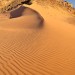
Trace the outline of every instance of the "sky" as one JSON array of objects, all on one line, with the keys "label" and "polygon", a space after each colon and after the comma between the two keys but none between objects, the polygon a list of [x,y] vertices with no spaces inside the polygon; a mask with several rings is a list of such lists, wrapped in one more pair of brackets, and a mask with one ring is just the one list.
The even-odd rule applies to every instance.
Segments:
[{"label": "sky", "polygon": [[65,0],[68,1],[73,4],[74,8],[75,6],[75,0]]}]

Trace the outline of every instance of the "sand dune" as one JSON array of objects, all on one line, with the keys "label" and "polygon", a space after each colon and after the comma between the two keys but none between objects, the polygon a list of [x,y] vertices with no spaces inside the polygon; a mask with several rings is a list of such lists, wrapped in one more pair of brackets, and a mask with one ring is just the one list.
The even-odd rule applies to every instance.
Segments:
[{"label": "sand dune", "polygon": [[[22,6],[17,9],[8,13],[1,14],[1,15],[3,18],[3,22],[1,17],[0,26],[1,29],[3,26],[3,30],[5,27],[10,29],[17,28],[34,28],[41,27],[43,24],[44,19],[43,18],[38,12],[32,9],[28,8],[24,6]],[[5,18],[5,22],[4,20]],[[7,14],[7,15],[6,16],[6,14]],[[18,19],[18,17],[19,17],[19,18]],[[6,26],[6,24],[7,24],[7,25]],[[15,26],[15,24],[16,24],[16,25]]]},{"label": "sand dune", "polygon": [[[22,14],[19,14],[21,13],[15,15],[11,12],[12,19],[8,19],[1,21],[0,22],[0,75],[75,75],[75,39],[75,30],[74,21],[74,17],[73,17],[67,12],[62,9],[58,8],[50,7],[46,8],[42,6],[37,4],[38,3],[35,3],[30,6],[26,7],[25,8]],[[44,17],[45,24],[44,22],[44,26],[41,29],[36,27],[35,29],[33,25],[33,24],[35,25],[39,22],[38,20],[43,20]],[[32,28],[28,28],[25,26],[32,26]],[[38,16],[42,19],[38,19],[37,16]],[[37,11],[39,12],[37,13],[33,10]],[[17,11],[14,11],[14,13],[17,13]],[[43,16],[43,18],[41,17],[40,14]],[[39,24],[37,25],[41,25],[43,24]],[[40,13],[39,15],[38,15],[38,13]],[[71,24],[70,22],[71,20]]]}]

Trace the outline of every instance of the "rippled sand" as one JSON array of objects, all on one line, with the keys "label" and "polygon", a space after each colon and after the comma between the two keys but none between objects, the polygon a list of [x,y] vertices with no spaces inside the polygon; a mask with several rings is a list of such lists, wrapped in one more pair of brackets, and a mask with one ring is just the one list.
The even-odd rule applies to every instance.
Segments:
[{"label": "rippled sand", "polygon": [[[55,8],[51,7],[46,8],[42,6],[35,3],[30,6],[28,6],[27,10],[23,15],[15,17],[16,18],[9,19],[3,20],[1,18],[0,25],[0,75],[75,75],[75,27],[74,18],[69,14],[65,11],[59,8]],[[39,21],[36,17],[38,17],[32,13],[29,13],[30,9],[30,8],[35,10],[43,16],[44,20],[44,26],[41,27],[41,29],[38,27],[35,28],[35,27]],[[27,13],[29,15],[24,15]],[[40,25],[42,25],[41,23]]]}]

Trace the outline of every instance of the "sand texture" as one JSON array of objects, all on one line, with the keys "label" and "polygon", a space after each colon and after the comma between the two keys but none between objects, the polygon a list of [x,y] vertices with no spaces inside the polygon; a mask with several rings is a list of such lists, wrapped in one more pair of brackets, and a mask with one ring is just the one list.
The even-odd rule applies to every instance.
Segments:
[{"label": "sand texture", "polygon": [[[47,7],[47,8],[36,3],[34,3],[30,6],[21,6],[20,8],[13,11],[7,15],[3,14],[0,15],[0,75],[75,75],[75,17],[70,14],[62,9],[58,7]],[[8,16],[9,14],[9,18]]]}]

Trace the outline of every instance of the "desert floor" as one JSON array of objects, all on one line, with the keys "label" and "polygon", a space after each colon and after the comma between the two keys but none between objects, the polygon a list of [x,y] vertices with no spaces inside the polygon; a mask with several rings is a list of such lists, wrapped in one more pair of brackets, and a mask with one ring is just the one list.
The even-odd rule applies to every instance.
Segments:
[{"label": "desert floor", "polygon": [[[58,7],[57,8],[53,7],[45,7],[36,3],[33,4],[29,6],[26,6],[26,9],[24,9],[23,13],[18,15],[19,16],[14,16],[14,14],[10,13],[12,14],[14,18],[10,19],[9,19],[2,14],[1,16],[0,14],[0,75],[75,75],[75,20],[74,16],[70,15],[69,13]],[[42,15],[41,16],[44,18],[44,24],[41,28],[36,26],[38,26],[38,24],[39,20],[35,17],[37,16],[34,12],[33,14],[33,10],[34,10]]]}]

